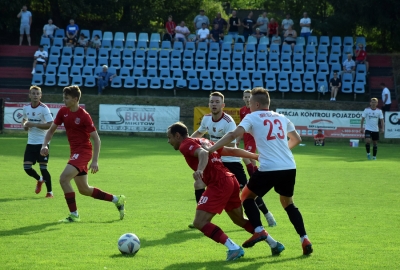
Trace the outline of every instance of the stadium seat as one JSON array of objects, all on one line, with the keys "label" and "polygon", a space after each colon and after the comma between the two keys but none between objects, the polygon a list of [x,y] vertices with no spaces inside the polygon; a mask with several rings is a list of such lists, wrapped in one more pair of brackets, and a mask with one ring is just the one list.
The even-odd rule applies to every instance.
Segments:
[{"label": "stadium seat", "polygon": [[158,77],[158,73],[157,69],[149,69],[151,70],[147,70],[146,78],[150,79],[152,78],[156,78]]},{"label": "stadium seat", "polygon": [[151,78],[150,81],[150,88],[153,89],[160,89],[161,87],[161,82],[160,78]]},{"label": "stadium seat", "polygon": [[304,73],[304,64],[300,63],[295,63],[293,67],[293,71],[302,74]]},{"label": "stadium seat", "polygon": [[103,37],[102,39],[103,43],[105,41],[113,41],[113,33],[108,31],[107,31],[103,33]]},{"label": "stadium seat", "polygon": [[280,55],[280,46],[277,44],[271,44],[270,47],[269,53],[272,54],[272,53]]},{"label": "stadium seat", "polygon": [[316,91],[315,87],[315,83],[313,82],[307,82],[306,84],[305,82],[304,91],[305,92],[312,93]]},{"label": "stadium seat", "polygon": [[249,62],[245,64],[245,70],[249,72],[253,72],[256,71],[256,66],[254,62]]},{"label": "stadium seat", "polygon": [[233,52],[236,53],[242,53],[243,55],[244,51],[243,43],[235,43],[234,45]]},{"label": "stadium seat", "polygon": [[255,53],[251,53],[247,52],[244,55],[244,61],[245,63],[252,62],[254,63],[255,61]]},{"label": "stadium seat", "polygon": [[183,43],[179,41],[175,41],[173,46],[173,50],[180,51],[178,52],[183,52]]},{"label": "stadium seat", "polygon": [[339,55],[335,54],[330,54],[329,58],[329,62],[328,62],[331,66],[335,64],[339,64],[339,65],[341,64],[339,59]]},{"label": "stadium seat", "polygon": [[183,63],[183,70],[185,71],[189,71],[194,69],[193,62],[194,61],[188,60],[184,60]]},{"label": "stadium seat", "polygon": [[69,76],[69,70],[67,66],[59,66],[57,76]]},{"label": "stadium seat", "polygon": [[284,72],[291,73],[292,71],[292,64],[290,63],[283,63],[281,67],[281,71]]},{"label": "stadium seat", "polygon": [[276,81],[267,81],[266,84],[266,89],[270,92],[276,91],[277,90]]},{"label": "stadium seat", "polygon": [[149,38],[147,33],[139,33],[138,39],[139,43],[140,41],[149,42]]},{"label": "stadium seat", "polygon": [[198,79],[198,75],[196,71],[194,70],[189,70],[186,75],[186,79],[189,80],[194,79]]},{"label": "stadium seat", "polygon": [[316,36],[309,36],[307,39],[307,45],[319,46],[318,45],[318,40]]},{"label": "stadium seat", "polygon": [[179,69],[175,69],[177,70],[173,70],[173,74],[172,78],[175,80],[180,80],[184,79],[183,76],[183,71]]},{"label": "stadium seat", "polygon": [[124,62],[123,63],[122,67],[125,68],[129,69],[130,70],[134,68],[134,64],[133,59],[126,59],[122,61]]},{"label": "stadium seat", "polygon": [[222,79],[224,79],[223,72],[219,70],[217,70],[213,72],[213,79],[212,77],[213,81],[214,81]]},{"label": "stadium seat", "polygon": [[299,37],[299,35],[296,39],[296,45],[304,46],[306,45],[305,38],[303,37]]},{"label": "stadium seat", "polygon": [[301,74],[296,72],[294,72],[290,74],[290,83],[300,82],[300,83],[302,82],[301,78]]},{"label": "stadium seat", "polygon": [[279,92],[288,92],[290,91],[289,82],[287,81],[281,81],[283,82],[279,82],[279,86],[278,88]]},{"label": "stadium seat", "polygon": [[36,64],[35,70],[35,74],[42,75],[44,75],[44,69],[43,65],[39,65],[41,64],[37,65]]},{"label": "stadium seat", "polygon": [[186,88],[187,86],[187,80],[177,80],[176,87],[179,88]]},{"label": "stadium seat", "polygon": [[[123,32],[116,32],[114,35],[114,41],[123,41],[125,40],[125,36]],[[104,40],[104,37],[103,38]]]},{"label": "stadium seat", "polygon": [[121,50],[117,49],[112,49],[110,55],[110,59],[121,59]]},{"label": "stadium seat", "polygon": [[264,73],[268,72],[268,66],[266,62],[261,62],[257,64],[257,71]]},{"label": "stadium seat", "polygon": [[316,83],[325,82],[327,82],[326,75],[327,77],[327,74],[321,73],[317,73],[316,78]]},{"label": "stadium seat", "polygon": [[194,59],[193,52],[191,51],[184,51],[183,56],[183,60],[186,60],[184,61],[188,60],[193,61]]},{"label": "stadium seat", "polygon": [[234,39],[235,43],[245,43],[245,39],[243,35],[236,35]]},{"label": "stadium seat", "polygon": [[123,87],[126,88],[130,89],[135,87],[135,79],[132,77],[129,77],[125,78]]},{"label": "stadium seat", "polygon": [[170,51],[168,50],[161,50],[159,54],[159,59],[162,60],[168,60],[169,62],[170,55]]},{"label": "stadium seat", "polygon": [[303,83],[311,82],[315,83],[314,79],[314,75],[310,73],[304,73],[303,79]]},{"label": "stadium seat", "polygon": [[269,38],[267,37],[261,37],[259,41],[259,45],[262,44],[263,45],[267,45],[268,47],[269,43]]},{"label": "stadium seat", "polygon": [[93,30],[92,34],[92,38],[93,38],[97,35],[98,35],[100,40],[103,40],[103,34],[101,30]]},{"label": "stadium seat", "polygon": [[54,37],[57,38],[63,39],[65,36],[65,30],[63,29],[57,29],[55,32]]},{"label": "stadium seat", "polygon": [[256,62],[258,63],[267,62],[267,55],[263,53],[257,53],[256,58]]},{"label": "stadium seat", "polygon": [[252,44],[257,44],[258,42],[257,38],[252,36],[249,36],[247,41],[247,45]]},{"label": "stadium seat", "polygon": [[325,64],[320,64],[319,66],[318,73],[322,73],[326,75],[330,74],[329,73],[329,66],[326,62]]},{"label": "stadium seat", "polygon": [[144,59],[137,59],[136,58],[135,63],[134,69],[138,68],[141,69],[145,69],[145,64]]},{"label": "stadium seat", "polygon": [[114,88],[121,88],[122,86],[122,78],[118,76],[116,77],[114,77],[111,82],[111,87]]},{"label": "stadium seat", "polygon": [[137,36],[135,32],[128,32],[127,34],[126,41],[131,41],[135,43],[137,42]]},{"label": "stadium seat", "polygon": [[[159,33],[152,33],[150,38],[150,42],[159,42],[161,41],[161,37]],[[140,40],[140,37],[139,38]]]},{"label": "stadium seat", "polygon": [[149,45],[149,50],[156,50],[156,51],[160,50],[159,42],[153,41],[151,41]]},{"label": "stadium seat", "polygon": [[73,58],[74,56],[74,58],[77,57],[84,57],[85,55],[85,51],[83,47],[76,47],[74,50]]},{"label": "stadium seat", "polygon": [[361,83],[366,84],[366,78],[365,74],[360,73],[356,73],[355,83]]},{"label": "stadium seat", "polygon": [[235,62],[237,61],[233,62],[232,70],[236,72],[242,72],[243,70],[243,64],[240,60],[240,62]]},{"label": "stadium seat", "polygon": [[128,40],[125,42],[125,49],[128,49],[134,51],[136,50],[136,46],[134,41]]},{"label": "stadium seat", "polygon": [[224,38],[223,43],[232,44],[233,43],[233,39],[232,35],[228,35],[230,34],[224,36]]},{"label": "stadium seat", "polygon": [[[252,82],[256,81],[264,79],[263,78],[263,76],[261,72],[255,71],[257,72],[252,73]],[[237,77],[233,78],[236,79],[236,78]],[[227,78],[226,80],[228,80]]]},{"label": "stadium seat", "polygon": [[255,54],[256,52],[256,44],[247,44],[246,47],[245,51],[246,53],[250,53]]},{"label": "stadium seat", "polygon": [[171,70],[181,70],[181,61],[179,60],[171,60]]},{"label": "stadium seat", "polygon": [[61,75],[63,76],[59,76],[58,80],[58,84],[56,85],[63,87],[69,86],[70,85],[69,76],[67,75]]},{"label": "stadium seat", "polygon": [[55,86],[56,84],[56,76],[54,75],[46,75],[45,81],[44,85],[49,86]]},{"label": "stadium seat", "polygon": [[270,53],[268,57],[268,63],[270,64],[275,63],[279,63],[279,54],[275,53]]},{"label": "stadium seat", "polygon": [[224,53],[229,53],[229,55],[232,51],[232,47],[230,43],[223,43],[221,48],[221,52]]},{"label": "stadium seat", "polygon": [[72,49],[71,47],[63,47],[61,55],[63,57],[71,57],[73,56]]},{"label": "stadium seat", "polygon": [[311,64],[306,64],[306,68],[305,72],[307,73],[316,74],[317,72],[317,68],[315,63],[309,63]]},{"label": "stadium seat", "polygon": [[190,79],[189,82],[189,87],[188,85],[189,90],[199,90],[200,88],[200,83],[198,79]]},{"label": "stadium seat", "polygon": [[195,55],[195,61],[206,61],[206,53],[204,51],[200,51],[198,50]]},{"label": "stadium seat", "polygon": [[356,82],[354,85],[354,93],[359,94],[364,94],[365,92],[365,87],[364,83],[360,82]]},{"label": "stadium seat", "polygon": [[345,57],[349,54],[351,54],[353,57],[354,55],[353,47],[351,46],[344,46],[343,49],[342,56]]},{"label": "stadium seat", "polygon": [[304,46],[296,44],[294,47],[293,52],[294,56],[296,54],[304,55]]},{"label": "stadium seat", "polygon": [[112,48],[112,41],[110,40],[103,40],[101,44],[101,48],[108,50],[111,50]]},{"label": "stadium seat", "polygon": [[181,61],[181,52],[179,50],[175,50],[171,52],[171,60],[176,60]]},{"label": "stadium seat", "polygon": [[93,76],[93,68],[88,66],[85,66],[82,71],[82,76],[85,77],[89,77]]},{"label": "stadium seat", "polygon": [[55,38],[53,41],[53,46],[51,47],[54,47],[63,48],[64,44],[64,42],[62,38]]},{"label": "stadium seat", "polygon": [[109,57],[109,51],[107,49],[101,48],[100,47],[98,54],[98,58],[104,58],[108,59]]},{"label": "stadium seat", "polygon": [[292,50],[291,45],[285,44],[282,45],[282,49],[281,53],[283,54],[287,54],[292,55]]},{"label": "stadium seat", "polygon": [[258,44],[257,47],[257,55],[260,54],[264,54],[266,55],[268,53],[267,44]]},{"label": "stadium seat", "polygon": [[195,52],[196,50],[195,43],[193,42],[186,42],[185,51],[190,51]]},{"label": "stadium seat", "polygon": [[232,80],[236,80],[237,79],[236,76],[236,72],[232,71],[228,71],[227,73],[226,71],[226,81]]},{"label": "stadium seat", "polygon": [[92,87],[96,86],[96,82],[97,78],[93,76],[89,76],[91,77],[85,77],[85,81],[84,86],[87,87]]},{"label": "stadium seat", "polygon": [[321,45],[326,46],[330,46],[330,40],[329,36],[321,36],[319,41],[320,47]]},{"label": "stadium seat", "polygon": [[238,80],[230,80],[229,82],[228,80],[228,85],[227,89],[230,91],[235,91],[239,90],[239,84]]},{"label": "stadium seat", "polygon": [[147,51],[148,49],[148,45],[146,41],[138,41],[136,48],[136,52],[138,50],[143,50]]},{"label": "stadium seat", "polygon": [[293,63],[299,63],[303,64],[304,62],[303,55],[301,54],[294,54],[293,57]]},{"label": "stadium seat", "polygon": [[60,66],[71,67],[71,59],[73,58],[69,57],[61,57],[60,64]]},{"label": "stadium seat", "polygon": [[73,76],[75,77],[71,77],[71,85],[83,86],[81,85],[83,85],[83,78],[80,76]]},{"label": "stadium seat", "polygon": [[315,56],[316,54],[316,47],[313,45],[307,45],[306,48],[305,52],[306,54],[306,58],[307,56],[307,55],[311,55]]},{"label": "stadium seat", "polygon": [[245,71],[240,73],[239,74],[239,81],[247,80],[251,79],[250,78],[249,72]]},{"label": "stadium seat", "polygon": [[216,80],[215,83],[214,89],[217,91],[222,91],[226,90],[225,80]]},{"label": "stadium seat", "polygon": [[124,60],[129,59],[133,59],[133,51],[129,49],[123,49],[122,54],[122,59]]},{"label": "stadium seat", "polygon": [[167,78],[163,80],[163,84],[162,89],[171,90],[169,89],[174,89],[174,80],[171,78]]},{"label": "stadium seat", "polygon": [[327,59],[327,55],[323,54],[318,54],[317,56],[316,63],[319,65],[323,64],[327,64],[328,63]]},{"label": "stadium seat", "polygon": [[291,55],[287,53],[282,53],[280,59],[280,63],[283,64],[291,64]]},{"label": "stadium seat", "polygon": [[350,73],[344,73],[342,76],[342,84],[347,83],[348,83],[352,84],[353,82],[353,75]]},{"label": "stadium seat", "polygon": [[52,47],[51,46],[50,38],[41,37],[40,45],[41,45],[46,48]]},{"label": "stadium seat", "polygon": [[305,59],[305,64],[313,64],[317,63],[315,61],[315,55],[310,54],[306,54]]},{"label": "stadium seat", "polygon": [[209,46],[210,46],[209,50],[210,54],[211,52],[218,53],[219,53],[220,49],[220,47],[219,43],[212,42],[214,43],[210,43]]},{"label": "stadium seat", "polygon": [[147,89],[148,87],[148,79],[144,77],[140,77],[142,78],[138,78],[136,85],[137,88],[142,89]]},{"label": "stadium seat", "polygon": [[211,76],[209,71],[208,70],[204,70],[200,72],[200,79],[202,80],[206,80],[211,79]]},{"label": "stadium seat", "polygon": [[280,72],[278,75],[278,82],[289,82],[289,74],[285,72]]},{"label": "stadium seat", "polygon": [[122,40],[115,40],[113,43],[113,47],[111,48],[116,49],[117,49],[121,51],[124,49],[124,45]]},{"label": "stadium seat", "polygon": [[123,67],[120,69],[119,75],[122,79],[123,78],[131,77],[130,73],[130,69]]},{"label": "stadium seat", "polygon": [[217,61],[219,60],[219,56],[218,52],[214,51],[210,51],[208,54],[208,61]]},{"label": "stadium seat", "polygon": [[292,92],[299,93],[303,91],[303,84],[299,81],[294,82],[292,84],[292,89],[291,87]]},{"label": "stadium seat", "polygon": [[57,47],[54,47],[54,46],[50,48],[49,57],[57,57],[57,58],[61,56],[61,48]]},{"label": "stadium seat", "polygon": [[196,63],[195,68],[196,71],[199,71],[206,70],[206,61],[204,60],[196,60],[195,63]]},{"label": "stadium seat", "polygon": [[43,83],[43,75],[41,74],[34,74],[32,78],[32,80],[31,84],[34,85],[42,85]]},{"label": "stadium seat", "polygon": [[346,82],[342,84],[342,93],[350,94],[354,92],[353,91],[352,83],[351,83]]},{"label": "stadium seat", "polygon": [[168,60],[160,60],[159,63],[159,70],[170,70],[170,61]]},{"label": "stadium seat", "polygon": [[[144,60],[146,57],[146,52],[142,50],[137,50],[135,54],[135,60]],[[155,54],[156,52],[154,51],[151,53]]]},{"label": "stadium seat", "polygon": [[265,81],[268,82],[276,82],[276,78],[275,73],[271,72],[267,72],[265,75]]},{"label": "stadium seat", "polygon": [[221,62],[220,69],[221,70],[225,72],[230,71],[231,69],[230,62]]},{"label": "stadium seat", "polygon": [[197,52],[204,52],[204,54],[207,53],[208,49],[208,43],[204,42],[199,42],[197,48]]},{"label": "stadium seat", "polygon": [[327,57],[329,55],[328,46],[324,45],[319,45],[318,48],[318,55],[325,55]]},{"label": "stadium seat", "polygon": [[252,85],[250,80],[243,80],[245,81],[241,81],[240,84],[240,90],[244,91],[246,90],[250,90],[252,89]]},{"label": "stadium seat", "polygon": [[97,61],[97,66],[101,66],[106,65],[108,66],[108,59],[106,58],[99,58]]},{"label": "stadium seat", "polygon": [[210,79],[204,79],[206,80],[202,80],[202,90],[211,91],[213,88],[213,81]]},{"label": "stadium seat", "polygon": [[337,36],[333,36],[331,42],[331,46],[337,46],[341,47],[342,46],[342,42],[341,37]]},{"label": "stadium seat", "polygon": [[352,47],[354,46],[354,42],[353,37],[349,36],[345,36],[347,37],[344,37],[343,42],[343,46],[346,47]]},{"label": "stadium seat", "polygon": [[90,57],[97,58],[97,53],[96,49],[90,48],[88,48],[86,52],[86,56],[87,58]]},{"label": "stadium seat", "polygon": [[134,70],[133,68],[133,77],[135,78],[139,78],[144,77],[143,73],[143,69],[139,68],[135,68]]},{"label": "stadium seat", "polygon": [[341,56],[342,54],[341,47],[339,46],[333,46],[332,45],[330,54]]}]

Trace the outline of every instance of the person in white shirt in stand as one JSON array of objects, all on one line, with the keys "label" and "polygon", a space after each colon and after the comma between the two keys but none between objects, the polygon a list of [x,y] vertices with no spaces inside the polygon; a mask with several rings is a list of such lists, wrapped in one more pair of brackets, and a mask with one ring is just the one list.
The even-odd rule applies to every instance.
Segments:
[{"label": "person in white shirt in stand", "polygon": [[43,32],[43,37],[50,38],[52,40],[54,40],[54,31],[58,29],[59,29],[55,24],[54,26],[52,19],[49,19],[48,22],[48,24],[44,25]]},{"label": "person in white shirt in stand", "polygon": [[343,70],[341,72],[341,78],[343,81],[343,74],[346,73],[351,73],[352,75],[353,80],[354,82],[355,74],[355,66],[356,66],[351,54],[349,54],[348,53],[347,58],[343,63]]},{"label": "person in white shirt in stand", "polygon": [[206,28],[206,24],[204,22],[202,25],[202,28],[197,31],[196,45],[200,42],[208,42],[208,38],[210,33],[209,29]]},{"label": "person in white shirt in stand", "polygon": [[269,234],[265,231],[261,221],[259,212],[254,201],[257,197],[262,197],[273,188],[280,196],[280,201],[296,231],[299,234],[302,245],[303,255],[310,255],[313,251],[312,245],[307,236],[302,216],[298,208],[294,205],[293,198],[296,174],[296,164],[291,149],[298,145],[302,141],[292,122],[285,116],[269,110],[270,102],[268,91],[260,87],[252,89],[250,100],[250,106],[251,114],[246,115],[237,128],[233,131],[228,133],[212,146],[208,149],[209,153],[213,153],[220,148],[228,144],[237,137],[242,137],[245,132],[249,132],[254,136],[259,154],[259,159],[260,165],[257,171],[253,173],[247,185],[243,190],[241,196],[242,204],[246,214],[253,227],[255,228],[255,232],[251,238],[244,242],[242,246],[246,248],[254,246],[255,244],[268,238]]},{"label": "person in white shirt in stand", "polygon": [[381,83],[382,95],[383,106],[382,109],[383,114],[385,114],[385,112],[390,111],[391,105],[391,95],[390,90],[386,87],[384,83]]},{"label": "person in white shirt in stand", "polygon": [[[47,189],[46,198],[53,198],[53,195],[51,181],[51,177],[47,169],[47,167],[49,156],[41,156],[40,151],[47,131],[50,127],[53,121],[53,118],[48,107],[40,101],[42,95],[41,88],[35,85],[30,87],[29,96],[31,100],[31,104],[23,106],[23,116],[22,125],[25,131],[28,131],[28,142],[25,150],[23,167],[26,173],[37,181],[35,192],[38,195],[41,191],[42,184],[45,183]],[[42,176],[39,175],[32,167],[38,161]]]},{"label": "person in white shirt in stand", "polygon": [[281,33],[284,34],[289,28],[290,25],[293,28],[294,23],[292,19],[290,18],[290,14],[288,14],[290,13],[286,14],[286,18],[283,20],[282,21],[281,26],[282,30]]},{"label": "person in white shirt in stand", "polygon": [[[373,153],[372,160],[376,160],[377,150],[377,143],[379,139],[379,127],[378,125],[379,119],[381,124],[381,132],[384,133],[384,127],[383,114],[381,110],[377,108],[378,100],[377,98],[371,98],[370,106],[363,111],[362,115],[361,124],[361,128],[360,132],[365,134],[365,142],[367,157],[370,161],[371,157],[370,152],[370,143],[372,138],[373,146]],[[365,132],[363,126],[365,120]]]},{"label": "person in white shirt in stand", "polygon": [[178,25],[175,29],[175,40],[178,41],[182,42],[184,46],[186,45],[187,37],[190,33],[189,29],[185,26],[185,22],[183,21],[181,21],[180,25]]},{"label": "person in white shirt in stand", "polygon": [[303,18],[300,20],[301,32],[300,36],[306,38],[308,38],[311,34],[311,29],[310,31],[311,24],[311,20],[308,16],[307,12],[304,12],[303,14]]},{"label": "person in white shirt in stand", "polygon": [[46,67],[46,62],[48,58],[48,53],[43,49],[43,45],[39,45],[39,50],[35,52],[34,57],[33,67],[32,74],[35,74],[35,69],[37,64],[43,65],[44,70]]}]

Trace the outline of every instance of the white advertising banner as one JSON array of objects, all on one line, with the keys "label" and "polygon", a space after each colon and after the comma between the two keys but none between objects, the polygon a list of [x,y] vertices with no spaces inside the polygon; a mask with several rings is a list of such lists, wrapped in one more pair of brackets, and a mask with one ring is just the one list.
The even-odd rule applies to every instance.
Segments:
[{"label": "white advertising banner", "polygon": [[180,116],[180,107],[164,106],[151,106],[129,105],[110,105],[100,104],[99,109],[99,113],[100,117],[99,122],[99,131],[136,132],[152,132],[165,133],[168,127],[179,120]]},{"label": "white advertising banner", "polygon": [[319,110],[284,109],[277,109],[276,111],[288,117],[294,124],[298,133],[302,136],[313,136],[317,134],[317,130],[321,129],[326,137],[337,138],[363,138],[365,135],[360,133],[360,126],[362,115],[362,111],[341,111]]},{"label": "white advertising banner", "polygon": [[[23,108],[23,106],[27,105],[30,103],[18,102],[5,102],[4,115],[4,129],[18,129],[22,130]],[[48,107],[54,119],[57,114],[60,108],[66,105],[62,103],[45,103]],[[58,129],[61,130],[65,130],[64,126],[59,126]],[[80,104],[80,108],[81,107],[85,109],[85,105],[84,104]]]},{"label": "white advertising banner", "polygon": [[400,138],[400,112],[386,112],[385,115],[385,130],[384,137],[387,138]]}]

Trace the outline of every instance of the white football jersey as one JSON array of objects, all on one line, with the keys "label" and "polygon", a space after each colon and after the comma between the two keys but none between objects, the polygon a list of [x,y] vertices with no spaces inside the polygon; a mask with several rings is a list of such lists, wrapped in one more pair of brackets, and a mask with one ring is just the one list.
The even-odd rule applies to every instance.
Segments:
[{"label": "white football jersey", "polygon": [[[30,104],[23,107],[23,119],[24,119],[30,122],[39,123],[45,123],[52,122],[53,118],[49,109],[46,105],[40,102],[38,106],[34,107]],[[28,144],[33,144],[35,145],[43,143],[47,130],[41,129],[34,127],[29,128],[28,135]]]},{"label": "white football jersey", "polygon": [[377,108],[374,110],[369,107],[365,109],[362,114],[362,117],[365,118],[365,130],[366,130],[374,132],[379,132],[379,128],[378,125],[379,119],[383,119],[383,114],[381,110]]},{"label": "white football jersey", "polygon": [[[233,119],[229,114],[223,113],[220,119],[216,121],[214,121],[211,114],[205,115],[202,120],[200,126],[198,130],[201,133],[209,133],[211,142],[216,142],[220,139],[227,133],[236,129],[236,125]],[[241,158],[237,157],[226,156],[222,156],[222,162],[241,162]],[[234,143],[236,148],[236,139],[231,143]]]},{"label": "white football jersey", "polygon": [[292,153],[288,146],[288,141],[287,136],[288,132],[295,131],[295,127],[291,121],[285,116],[272,111],[264,110],[256,111],[246,115],[239,125],[244,128],[245,131],[253,135],[256,143],[259,154],[259,171],[273,171],[294,169],[297,167]]}]

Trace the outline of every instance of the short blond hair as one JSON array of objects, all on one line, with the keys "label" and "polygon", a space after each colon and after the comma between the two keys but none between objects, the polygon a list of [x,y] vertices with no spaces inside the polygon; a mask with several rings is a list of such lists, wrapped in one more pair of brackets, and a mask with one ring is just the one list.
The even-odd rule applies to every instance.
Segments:
[{"label": "short blond hair", "polygon": [[215,96],[219,97],[223,100],[221,101],[224,102],[224,96],[221,92],[215,91],[217,92],[212,92],[210,95],[210,97]]},{"label": "short blond hair", "polygon": [[375,101],[378,102],[378,99],[376,98],[371,98],[371,101]]},{"label": "short blond hair", "polygon": [[250,93],[251,95],[252,90],[248,89],[249,90],[245,90],[243,93],[243,95],[246,93]]},{"label": "short blond hair", "polygon": [[37,90],[41,92],[41,88],[35,85],[32,85],[29,90],[30,93],[31,91],[32,90]]}]

